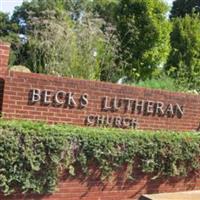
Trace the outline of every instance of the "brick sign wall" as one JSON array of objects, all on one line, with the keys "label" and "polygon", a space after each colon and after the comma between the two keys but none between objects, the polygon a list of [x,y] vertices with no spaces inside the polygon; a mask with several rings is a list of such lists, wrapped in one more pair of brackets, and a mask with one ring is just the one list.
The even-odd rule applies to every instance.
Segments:
[{"label": "brick sign wall", "polygon": [[[115,84],[58,77],[27,73],[13,72],[8,71],[7,66],[9,50],[9,45],[0,43],[0,110],[3,118],[10,119],[26,119],[40,121],[45,121],[51,123],[61,123],[74,124],[84,126],[108,126],[120,128],[156,129],[187,130],[196,130],[199,128],[200,116],[200,97],[197,95],[193,95],[141,88]],[[200,189],[200,181],[198,175],[192,174],[183,179],[173,179],[151,180],[152,177],[142,174],[138,174],[135,181],[122,183],[119,175],[119,179],[113,183],[102,183],[93,177],[88,180],[82,180],[77,177],[74,180],[63,177],[60,183],[58,192],[49,196],[40,196],[33,195],[25,197],[21,194],[17,194],[11,197],[5,197],[0,194],[0,199],[9,200],[20,200],[24,199],[31,200],[68,200],[116,200],[137,199],[142,194],[146,193],[169,192]]]},{"label": "brick sign wall", "polygon": [[1,69],[0,92],[1,110],[4,118],[13,119],[27,119],[44,121],[52,123],[62,123],[91,126],[104,126],[122,128],[154,129],[189,130],[196,130],[199,128],[200,116],[200,96],[187,94],[141,88],[95,81],[91,81],[57,77],[38,74],[15,72],[6,72],[6,64],[8,57],[8,45],[1,44]]}]

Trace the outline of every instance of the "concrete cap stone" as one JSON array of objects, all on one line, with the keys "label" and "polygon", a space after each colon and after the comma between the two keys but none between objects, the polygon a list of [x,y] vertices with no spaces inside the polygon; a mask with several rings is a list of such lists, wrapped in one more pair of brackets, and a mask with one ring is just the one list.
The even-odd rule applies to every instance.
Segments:
[{"label": "concrete cap stone", "polygon": [[142,200],[200,200],[200,191],[189,191],[187,192],[168,193],[154,194],[150,195],[144,195],[139,199]]}]

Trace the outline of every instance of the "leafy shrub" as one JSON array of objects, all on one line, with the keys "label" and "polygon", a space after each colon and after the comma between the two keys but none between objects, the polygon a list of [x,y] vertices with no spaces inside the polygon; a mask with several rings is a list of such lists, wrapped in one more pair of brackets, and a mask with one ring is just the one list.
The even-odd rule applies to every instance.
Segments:
[{"label": "leafy shrub", "polygon": [[172,48],[169,57],[168,61],[165,67],[169,74],[174,78],[175,78],[178,85],[182,85],[182,87],[188,88],[191,90],[195,90],[200,91],[200,78],[199,80],[200,72],[200,50],[199,52],[200,44],[199,36],[200,34],[200,19],[198,15],[193,14],[192,16],[187,15],[183,18],[177,18],[173,20],[173,30],[171,34],[171,44]]},{"label": "leafy shrub", "polygon": [[166,76],[162,76],[164,77],[156,78],[148,79],[144,81],[140,81],[136,83],[131,83],[131,85],[133,85],[149,88],[155,89],[159,89],[173,91],[178,91],[183,92],[188,91],[187,88],[184,88],[177,84],[174,79],[171,78]]},{"label": "leafy shrub", "polygon": [[150,173],[158,176],[185,176],[190,172],[199,169],[200,145],[200,137],[199,133],[179,133],[162,131],[158,132],[97,128],[99,129],[92,128],[57,125],[49,125],[38,123],[15,121],[4,121],[0,120],[0,185],[1,191],[5,194],[15,193],[15,189],[19,189],[25,192],[32,192],[41,194],[46,193],[53,192],[59,179],[60,172],[65,169],[73,176],[77,175],[77,172],[81,170],[86,177],[89,176],[91,163],[96,165],[101,173],[103,179],[112,176],[112,173],[119,169],[123,166],[127,166],[127,178],[133,176],[134,170],[139,170],[145,173]]}]

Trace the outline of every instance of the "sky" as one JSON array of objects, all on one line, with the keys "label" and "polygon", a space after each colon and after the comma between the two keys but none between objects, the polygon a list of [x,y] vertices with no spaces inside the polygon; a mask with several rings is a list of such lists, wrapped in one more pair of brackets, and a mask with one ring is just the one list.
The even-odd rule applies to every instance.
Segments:
[{"label": "sky", "polygon": [[10,15],[13,11],[15,6],[21,5],[23,1],[24,0],[0,0],[0,11],[7,12],[5,13],[10,13]]},{"label": "sky", "polygon": [[[22,4],[23,0],[0,0],[0,11],[7,12],[5,13],[10,13],[10,15],[13,11],[15,6],[18,6]],[[172,4],[173,0],[164,0],[170,4]]]}]

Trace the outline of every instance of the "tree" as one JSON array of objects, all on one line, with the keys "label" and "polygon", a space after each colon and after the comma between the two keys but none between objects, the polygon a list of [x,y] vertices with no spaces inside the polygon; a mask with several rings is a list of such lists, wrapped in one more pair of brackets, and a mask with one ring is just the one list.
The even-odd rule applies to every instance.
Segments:
[{"label": "tree", "polygon": [[171,42],[172,48],[166,68],[170,73],[177,81],[179,85],[182,85],[190,89],[195,89],[200,90],[200,78],[199,80],[200,74],[200,37],[199,39],[200,31],[200,22],[199,15],[194,14],[191,16],[187,15],[183,18],[178,18],[174,19],[173,24],[173,30],[171,36]]},{"label": "tree", "polygon": [[116,12],[117,30],[119,33],[119,39],[121,43],[121,51],[122,59],[124,63],[124,71],[125,75],[131,79],[136,80],[151,78],[154,73],[165,63],[167,57],[170,49],[170,35],[169,37],[170,29],[170,25],[166,17],[168,9],[167,5],[161,0],[154,1],[150,0],[142,1],[144,0],[120,0],[120,2],[117,6]]},{"label": "tree", "polygon": [[198,13],[200,13],[200,1],[198,0],[176,0],[173,2],[173,6],[172,8],[170,17],[172,18],[179,17],[183,17],[187,14],[192,14],[193,12]]},{"label": "tree", "polygon": [[8,14],[1,12],[0,13],[0,38],[4,38],[6,41],[6,37],[9,42],[10,40],[11,42],[12,38],[16,37],[16,35],[18,31],[19,27],[17,23],[14,23],[10,21],[9,16]]},{"label": "tree", "polygon": [[11,43],[11,47],[12,49],[10,56],[10,62],[11,64],[15,62],[16,58],[16,54],[15,52],[17,49],[18,45],[19,47],[20,39],[18,35],[19,28],[18,24],[10,21],[9,16],[9,15],[2,12],[0,12],[0,40]]},{"label": "tree", "polygon": [[170,25],[166,17],[168,8],[165,3],[161,0],[154,1],[150,0],[98,0],[94,1],[88,0],[32,0],[31,2],[25,1],[21,6],[16,8],[12,18],[12,22],[20,24],[20,33],[25,36],[26,41],[21,43],[15,64],[22,64],[27,66],[34,72],[47,73],[93,79],[99,79],[109,81],[115,81],[125,75],[137,81],[141,79],[151,78],[154,74],[159,72],[168,55],[170,47],[169,40]]},{"label": "tree", "polygon": [[27,66],[34,72],[46,73],[71,76],[75,77],[91,79],[100,79],[100,65],[105,64],[105,60],[113,59],[107,53],[107,38],[101,29],[103,20],[93,15],[89,10],[89,4],[86,5],[85,1],[72,1],[58,0],[54,1],[46,0],[34,0],[30,2],[24,2],[21,7],[18,7],[15,11],[12,20],[19,23],[23,21],[25,25],[21,27],[21,32],[27,36],[27,42],[21,46],[21,53],[18,58],[18,64],[22,64]]},{"label": "tree", "polygon": [[100,73],[100,79],[103,81],[110,81],[115,82],[119,80],[123,75],[124,77],[123,63],[121,55],[119,52],[121,47],[116,26],[116,22],[115,17],[116,12],[115,11],[119,2],[119,0],[94,0],[96,1],[92,1],[90,8],[94,15],[99,17],[99,18],[103,19],[104,22],[101,27],[102,32],[103,32],[106,39],[106,44],[104,54],[100,67],[101,72]]}]

